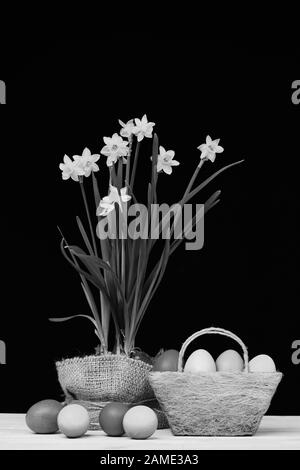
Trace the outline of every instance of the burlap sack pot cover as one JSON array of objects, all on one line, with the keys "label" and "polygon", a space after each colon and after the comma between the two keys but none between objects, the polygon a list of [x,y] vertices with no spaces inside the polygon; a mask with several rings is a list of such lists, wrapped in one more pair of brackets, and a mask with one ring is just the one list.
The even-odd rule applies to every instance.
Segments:
[{"label": "burlap sack pot cover", "polygon": [[108,355],[97,355],[81,357],[76,357],[56,362],[58,377],[59,382],[64,393],[65,397],[67,403],[79,403],[86,407],[89,412],[91,421],[90,429],[99,429],[99,414],[102,408],[108,403],[113,401],[131,404],[144,404],[150,407],[156,412],[160,428],[168,427],[168,423],[166,419],[165,414],[161,411],[149,382],[149,376],[152,366],[140,360],[130,358],[125,355],[118,355],[110,354]]}]

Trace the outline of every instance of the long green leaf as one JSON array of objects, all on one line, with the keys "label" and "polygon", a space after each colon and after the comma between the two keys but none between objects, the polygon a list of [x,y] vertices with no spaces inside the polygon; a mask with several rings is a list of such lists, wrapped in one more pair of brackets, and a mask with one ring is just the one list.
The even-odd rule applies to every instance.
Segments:
[{"label": "long green leaf", "polygon": [[72,262],[65,252],[63,240],[62,241],[61,246],[61,250],[65,258],[69,263],[79,274],[83,275],[85,279],[89,280],[94,286],[102,291],[108,301],[110,301],[110,298],[108,294],[106,289],[105,284],[99,281],[99,278],[97,278],[89,273],[88,273],[79,267],[76,263]]},{"label": "long green leaf", "polygon": [[[105,340],[108,344],[108,338],[110,321],[110,317],[111,313],[110,306],[104,297],[102,292],[100,292],[101,317],[101,322],[103,329]],[[105,239],[99,238],[102,258],[106,261],[110,261],[110,243],[108,238]],[[92,174],[93,190],[94,194],[95,206],[96,210],[100,204],[101,198],[97,180],[93,172]],[[104,280],[107,285],[107,275],[108,274],[104,273]],[[101,219],[102,218],[98,217],[98,224]]]},{"label": "long green leaf", "polygon": [[[81,250],[77,247],[72,246],[70,247],[73,251],[74,248],[78,250],[76,254],[76,251],[75,253],[78,257],[80,259],[88,265],[92,266],[95,268],[97,267],[102,269],[106,271],[111,275],[116,288],[117,288],[121,296],[123,301],[125,302],[125,299],[121,284],[118,278],[107,262],[104,261],[94,256],[87,255]],[[101,274],[100,275],[104,282],[104,280]]]},{"label": "long green leaf", "polygon": [[140,246],[139,254],[139,258],[137,266],[137,271],[135,289],[134,303],[133,304],[131,322],[131,329],[134,328],[135,323],[138,311],[138,307],[143,283],[147,266],[147,258],[146,253],[147,253],[145,240],[141,239]]},{"label": "long green leaf", "polygon": [[157,204],[157,193],[156,188],[158,175],[157,170],[157,163],[159,148],[159,144],[158,137],[156,133],[154,133],[152,148],[152,178],[151,182],[152,190],[152,198],[153,203]]},{"label": "long green leaf", "polygon": [[[118,329],[118,326],[122,320],[124,313],[128,311],[127,303],[119,281],[117,277],[108,264],[102,260],[98,258],[91,256],[86,255],[79,252],[78,251],[77,255],[81,260],[89,266],[91,262],[94,269],[95,265],[96,266],[105,270],[110,274],[105,281],[98,270],[98,276],[102,284],[104,284],[107,290],[107,295],[109,298],[111,310],[116,329]],[[102,324],[103,329],[107,327],[107,324],[104,325]],[[107,332],[104,330],[104,334]]]},{"label": "long green leaf", "polygon": [[119,298],[117,292],[118,292],[112,279],[108,274],[106,283],[108,292],[110,296],[112,308],[111,309],[112,316],[117,334],[118,336],[122,336],[121,335],[120,329],[123,328],[123,317],[124,307],[120,303]]},{"label": "long green leaf", "polygon": [[[92,312],[97,323],[101,342],[104,352],[107,352],[107,344],[104,337],[101,326],[100,319],[97,307],[93,298],[92,292],[91,292],[86,278],[81,271],[75,256],[69,251],[71,257],[74,263],[71,263],[69,258],[66,254],[64,245],[68,244],[61,230],[59,229],[62,236],[62,239],[60,244],[60,248],[62,253],[65,258],[69,263],[78,273],[80,277],[82,283],[86,291],[89,295],[89,297],[93,305]],[[90,302],[88,301],[88,302],[90,306]]]},{"label": "long green leaf", "polygon": [[100,279],[100,280],[104,285],[104,281],[103,277],[99,271],[99,270],[93,261],[93,255],[87,255],[80,247],[73,245],[72,245],[68,247],[71,253],[74,255],[83,262],[83,263],[87,268],[92,276],[96,276],[95,277]]},{"label": "long green leaf", "polygon": [[133,190],[134,184],[136,171],[139,154],[140,146],[141,142],[136,142],[136,147],[135,152],[133,165],[131,177],[130,182],[130,186]]},{"label": "long green leaf", "polygon": [[49,321],[54,322],[64,322],[75,318],[82,317],[87,319],[91,321],[96,329],[98,329],[98,326],[95,320],[91,317],[87,315],[81,314],[76,314],[78,315],[67,316],[69,317],[65,317],[59,318],[61,317],[55,318],[49,318]]},{"label": "long green leaf", "polygon": [[[245,160],[242,160],[235,162],[228,165],[222,168],[209,177],[192,191],[188,194],[180,201],[178,203],[181,207],[187,202],[191,199],[201,190],[220,174],[226,170],[230,168],[243,162]],[[168,211],[165,215],[160,223],[159,235],[161,233],[162,229],[162,228],[170,216],[170,211]],[[151,248],[151,250],[157,241],[157,239],[153,239],[155,240],[152,240]]]},{"label": "long green leaf", "polygon": [[[219,199],[217,199],[221,192],[222,191],[216,191],[206,202],[204,205],[204,214],[205,214],[213,207],[219,203]],[[170,251],[170,255],[176,250],[185,239],[185,237],[180,238],[182,239],[177,240],[172,243]],[[197,216],[195,215],[190,223],[190,225],[189,232],[193,228],[196,222],[196,218]],[[186,230],[185,228],[185,232],[186,234]]]},{"label": "long green leaf", "polygon": [[120,190],[123,186],[123,160],[121,157],[118,162],[117,178],[118,182],[118,187]]},{"label": "long green leaf", "polygon": [[82,196],[86,212],[86,214],[89,226],[90,232],[91,237],[93,246],[93,250],[96,256],[98,254],[97,249],[96,241],[94,231],[94,229],[91,217],[85,190],[83,181],[85,180],[81,179],[79,181],[80,184],[79,184],[81,191]]},{"label": "long green leaf", "polygon": [[94,172],[92,172],[92,177],[93,189],[95,204],[96,210],[98,207],[101,199],[100,194],[100,193],[97,180],[94,174]]},{"label": "long green leaf", "polygon": [[81,221],[79,217],[77,215],[76,219],[80,232],[87,248],[88,251],[92,256],[94,253],[93,249],[86,232]]},{"label": "long green leaf", "polygon": [[92,293],[86,280],[84,280],[81,284],[83,291],[89,306],[93,315],[98,326],[99,333],[104,343],[104,347],[108,346],[107,336],[107,332],[104,330],[104,326],[102,322],[100,324],[98,310]]},{"label": "long green leaf", "polygon": [[133,335],[133,341],[137,333],[140,325],[148,306],[152,299],[162,279],[165,272],[169,257],[170,247],[170,240],[166,239],[164,250],[160,260],[159,265],[150,285],[144,297],[138,313],[137,321],[135,327]]},{"label": "long green leaf", "polygon": [[241,161],[234,162],[222,168],[209,177],[186,196],[185,200],[183,200],[183,204],[190,200],[192,198],[201,190],[206,186],[214,179],[220,174],[230,168],[239,164],[243,162],[245,160],[239,160]]},{"label": "long green leaf", "polygon": [[[103,259],[107,261],[109,260],[110,256],[110,246],[109,239],[107,238],[105,239],[100,239],[101,250]],[[95,204],[96,209],[97,209],[100,203],[101,199],[100,193],[97,180],[93,172],[92,174],[93,188]],[[98,217],[98,222],[100,219],[100,217]]]},{"label": "long green leaf", "polygon": [[131,296],[135,293],[133,287],[135,283],[136,279],[138,256],[139,256],[139,250],[141,239],[135,239],[137,240],[132,240],[130,254],[129,252],[128,258],[130,266],[128,277],[127,292],[127,296]]},{"label": "long green leaf", "polygon": [[[170,240],[166,238],[165,246],[159,262],[155,273],[151,280],[151,282],[150,287],[148,287],[144,296],[144,298],[147,302],[147,296],[149,300],[149,295],[150,295],[154,288],[154,286],[159,284],[165,271],[168,261],[169,254],[170,250]],[[152,299],[152,294],[151,297]]]}]

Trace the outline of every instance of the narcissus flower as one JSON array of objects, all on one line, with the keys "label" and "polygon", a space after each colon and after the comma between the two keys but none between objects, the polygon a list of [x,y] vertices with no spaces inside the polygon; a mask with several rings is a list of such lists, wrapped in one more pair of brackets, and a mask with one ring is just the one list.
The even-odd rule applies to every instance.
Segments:
[{"label": "narcissus flower", "polygon": [[59,167],[62,172],[62,178],[63,180],[67,180],[70,178],[78,182],[79,180],[79,176],[83,176],[85,174],[84,170],[76,165],[76,162],[66,155],[65,155],[63,159],[63,163],[60,164]]},{"label": "narcissus flower", "polygon": [[172,172],[172,168],[173,166],[177,166],[180,164],[178,161],[174,160],[173,159],[175,155],[175,151],[171,150],[166,151],[164,147],[160,146],[159,149],[159,153],[157,157],[157,172],[163,171],[167,174],[171,174]]},{"label": "narcissus flower", "polygon": [[121,210],[122,212],[122,202],[124,203],[128,202],[131,198],[131,196],[127,195],[127,188],[125,187],[120,190],[120,194],[118,189],[112,185],[110,185],[110,190],[108,196],[106,196],[102,199],[101,200],[97,209],[97,216],[105,216],[109,214],[115,207],[115,203],[119,204]]},{"label": "narcissus flower", "polygon": [[222,153],[224,150],[224,148],[218,145],[220,141],[220,139],[218,139],[212,140],[210,136],[206,136],[206,142],[205,144],[201,144],[198,148],[201,152],[200,160],[204,160],[202,159],[209,160],[213,162],[214,162],[216,157],[216,153]]},{"label": "narcissus flower", "polygon": [[[124,141],[117,133],[114,133],[112,137],[104,137],[103,140],[106,145],[102,148],[100,153],[107,156],[107,166],[111,166],[117,161],[119,157],[123,157],[127,156],[128,152],[128,141]],[[123,158],[123,162],[126,162],[126,159]]]},{"label": "narcissus flower", "polygon": [[91,174],[91,172],[95,172],[99,171],[99,167],[96,163],[99,159],[100,158],[100,154],[91,154],[91,151],[87,148],[85,148],[82,155],[74,155],[73,160],[74,158],[75,166],[83,170],[84,174],[84,176],[89,177]]},{"label": "narcissus flower", "polygon": [[120,120],[118,121],[121,126],[120,135],[125,138],[129,138],[132,136],[135,125],[133,119],[132,119],[125,123]]},{"label": "narcissus flower", "polygon": [[99,166],[95,163],[99,160],[100,156],[99,154],[94,154],[92,155],[89,149],[85,148],[82,155],[74,155],[72,159],[66,155],[64,157],[64,163],[61,163],[59,166],[62,172],[62,177],[65,181],[71,177],[75,181],[79,181],[79,176],[90,176],[91,172],[95,172],[99,171]]},{"label": "narcissus flower", "polygon": [[132,132],[136,135],[138,142],[139,142],[145,138],[143,137],[152,138],[153,126],[154,128],[155,123],[153,122],[148,122],[147,117],[148,116],[144,115],[141,120],[137,118],[135,120],[135,125]]}]

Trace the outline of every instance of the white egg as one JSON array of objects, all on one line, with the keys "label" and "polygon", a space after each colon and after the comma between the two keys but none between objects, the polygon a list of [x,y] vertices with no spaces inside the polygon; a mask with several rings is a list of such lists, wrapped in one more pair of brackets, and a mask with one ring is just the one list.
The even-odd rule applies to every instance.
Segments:
[{"label": "white egg", "polygon": [[270,373],[272,372],[276,372],[276,368],[275,364],[273,360],[270,356],[262,354],[255,357],[249,362],[249,371],[252,372],[266,372]]},{"label": "white egg", "polygon": [[127,436],[133,439],[146,439],[150,437],[157,429],[158,425],[158,419],[155,412],[150,408],[146,406],[142,405],[138,405],[133,407],[128,410],[124,416],[123,421],[123,427],[125,432]]},{"label": "white egg", "polygon": [[234,350],[227,350],[220,354],[216,361],[216,363],[217,371],[230,372],[241,372],[244,368],[244,362],[242,358],[238,352]]},{"label": "white egg", "polygon": [[84,435],[88,429],[90,421],[88,412],[83,406],[76,404],[71,404],[64,407],[60,412],[57,419],[58,426],[60,431],[70,438],[80,437]]},{"label": "white egg", "polygon": [[209,352],[203,349],[200,349],[195,351],[189,356],[187,360],[184,368],[184,372],[198,373],[205,372],[216,372],[216,366],[215,362],[213,358]]}]

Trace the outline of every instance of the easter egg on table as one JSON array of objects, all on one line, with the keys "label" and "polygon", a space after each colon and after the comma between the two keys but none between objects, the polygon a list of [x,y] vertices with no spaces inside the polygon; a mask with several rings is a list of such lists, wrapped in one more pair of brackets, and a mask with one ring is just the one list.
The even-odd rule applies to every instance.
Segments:
[{"label": "easter egg on table", "polygon": [[49,434],[57,432],[58,430],[57,418],[60,411],[62,410],[63,406],[62,404],[55,400],[50,399],[46,399],[38,402],[32,406],[27,412],[25,419],[27,425],[29,429],[36,433],[41,434]]},{"label": "easter egg on table", "polygon": [[203,349],[200,349],[193,352],[188,358],[185,364],[184,368],[184,372],[198,373],[207,372],[216,372],[216,366],[215,362],[213,358],[209,352]]},{"label": "easter egg on table", "polygon": [[59,430],[64,433],[66,437],[73,438],[81,437],[87,432],[90,422],[88,411],[83,406],[76,404],[71,404],[64,407],[60,412],[57,419],[58,423]]},{"label": "easter egg on table", "polygon": [[242,358],[238,352],[234,350],[227,350],[220,354],[216,361],[216,365],[217,371],[230,372],[241,372],[244,368],[244,362]]},{"label": "easter egg on table", "polygon": [[130,406],[122,403],[116,402],[111,402],[104,407],[101,411],[99,416],[99,420],[100,426],[107,435],[112,436],[120,436],[124,434],[123,420],[125,413],[129,410]]},{"label": "easter egg on table", "polygon": [[171,349],[165,351],[158,356],[154,359],[153,367],[152,371],[158,371],[162,372],[167,371],[177,371],[178,369],[178,361],[179,353],[177,350]]},{"label": "easter egg on table", "polygon": [[143,405],[135,406],[128,410],[123,419],[123,426],[127,436],[133,439],[146,439],[153,435],[153,433],[157,430],[158,424],[158,420],[156,415],[154,411],[150,408]]},{"label": "easter egg on table", "polygon": [[273,360],[270,356],[263,354],[262,354],[253,358],[249,363],[249,371],[252,372],[262,372],[269,373],[276,372],[276,368],[275,364]]}]

